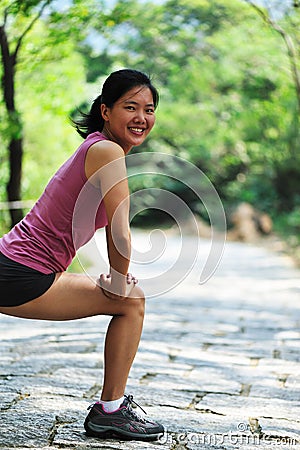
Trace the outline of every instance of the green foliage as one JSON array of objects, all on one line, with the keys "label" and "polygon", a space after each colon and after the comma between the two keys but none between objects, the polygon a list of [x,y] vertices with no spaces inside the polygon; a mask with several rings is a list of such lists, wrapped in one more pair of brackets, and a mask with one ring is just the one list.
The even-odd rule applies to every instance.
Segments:
[{"label": "green foliage", "polygon": [[[31,62],[29,71],[25,68],[18,73],[17,81],[18,103],[24,121],[25,137],[25,147],[23,181],[23,188],[24,198],[37,198],[48,180],[55,170],[70,156],[81,141],[79,137],[71,126],[68,118],[75,105],[81,103],[86,95],[84,64],[82,58],[76,51],[72,41],[64,41],[59,43],[53,48],[49,45],[39,53],[42,63],[38,64],[36,60]],[[41,22],[31,34],[30,39],[24,44],[23,59],[29,61],[32,48],[38,48],[41,37],[47,38],[47,31]],[[20,86],[26,86],[25,91]]]},{"label": "green foliage", "polygon": [[[205,171],[217,188],[223,200],[230,203],[247,200],[259,208],[268,211],[291,210],[299,201],[295,184],[291,187],[278,181],[284,173],[288,179],[290,172],[289,167],[292,160],[295,168],[294,180],[299,179],[300,168],[299,154],[296,150],[299,134],[295,88],[290,71],[290,63],[284,42],[279,34],[261,21],[260,17],[248,5],[238,0],[220,0],[216,2],[201,0],[170,0],[157,4],[127,0],[118,3],[118,8],[126,8],[129,17],[106,38],[119,49],[116,58],[120,65],[133,66],[155,74],[155,80],[161,89],[161,105],[158,111],[156,127],[144,149],[165,151],[188,159]],[[282,26],[287,27],[291,33],[299,33],[295,24],[299,22],[299,16],[292,12],[292,18],[281,18]]]},{"label": "green foliage", "polygon": [[[74,39],[61,39],[59,33],[55,36],[52,29],[49,25],[50,10],[41,18],[34,23],[34,27],[28,28],[32,22],[37,16],[43,5],[54,2],[29,2],[22,2],[22,8],[18,2],[11,2],[6,5],[1,5],[1,11],[3,15],[5,6],[7,8],[6,31],[9,39],[10,51],[13,52],[22,33],[27,30],[22,39],[22,44],[19,51],[15,82],[17,113],[8,115],[3,103],[0,103],[0,132],[1,136],[0,157],[1,162],[0,173],[0,201],[6,201],[6,184],[9,177],[8,168],[8,156],[7,147],[10,139],[23,137],[24,147],[22,187],[22,196],[24,200],[38,198],[49,178],[62,162],[69,157],[81,140],[76,135],[75,131],[68,122],[68,116],[76,104],[82,102],[86,95],[85,71],[83,59],[76,50]],[[2,233],[8,229],[8,212],[0,209],[0,229]]]}]

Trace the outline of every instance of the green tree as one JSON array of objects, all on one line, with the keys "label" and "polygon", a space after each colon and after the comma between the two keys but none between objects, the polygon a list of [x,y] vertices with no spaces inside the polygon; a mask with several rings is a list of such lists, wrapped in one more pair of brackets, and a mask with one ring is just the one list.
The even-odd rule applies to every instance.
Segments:
[{"label": "green tree", "polygon": [[[11,3],[7,1],[2,2],[1,12],[2,14],[2,23],[0,26],[0,43],[2,62],[2,78],[3,98],[6,110],[8,129],[9,169],[10,176],[7,185],[7,193],[8,201],[12,202],[20,200],[21,192],[21,178],[22,166],[23,144],[23,130],[22,123],[15,99],[15,80],[16,68],[23,43],[25,38],[33,27],[35,23],[41,16],[46,7],[51,1],[47,0],[42,2],[32,1],[24,2],[16,1]],[[22,210],[13,208],[10,209],[12,226],[22,218]],[[13,38],[9,41],[9,29]],[[35,7],[39,8],[35,12]],[[16,30],[22,30],[17,33]]]},{"label": "green tree", "polygon": [[[270,4],[265,8],[258,5],[254,1],[246,0],[257,13],[265,24],[281,39],[284,44],[284,50],[288,59],[286,68],[294,87],[294,95],[295,101],[286,102],[282,102],[290,111],[289,117],[290,121],[285,126],[285,138],[280,140],[286,149],[281,145],[281,151],[285,154],[285,158],[276,161],[274,179],[274,184],[280,198],[280,209],[287,211],[291,211],[295,208],[300,208],[299,188],[300,172],[299,166],[300,162],[299,154],[300,142],[300,124],[299,120],[300,116],[300,14],[298,2],[291,1],[289,5],[285,5],[281,18],[274,19],[277,3]],[[287,115],[282,110],[283,116]]]},{"label": "green tree", "polygon": [[[73,40],[64,40],[55,46],[55,54],[52,46],[46,46],[39,51],[40,42],[46,33],[46,25],[41,21],[32,32],[30,38],[24,46],[23,51],[24,58],[20,61],[19,70],[16,77],[17,93],[17,100],[23,121],[24,137],[24,144],[22,190],[22,199],[35,199],[39,197],[43,188],[58,166],[64,162],[81,142],[81,139],[70,123],[69,117],[75,106],[79,104],[86,98],[87,90],[85,69],[83,59],[76,49]],[[23,70],[23,64],[28,64],[27,53],[34,52],[36,48],[36,57],[31,63],[29,70]]]},{"label": "green tree", "polygon": [[[1,71],[3,100],[0,111],[3,120],[0,128],[3,146],[7,147],[7,157],[3,147],[1,151],[1,176],[9,177],[6,188],[8,201],[13,202],[21,199],[21,180],[24,149],[24,117],[21,113],[22,108],[19,103],[23,96],[17,93],[28,89],[35,78],[37,91],[45,92],[46,84],[52,77],[40,68],[49,66],[53,69],[52,62],[59,62],[63,65],[63,61],[67,61],[75,51],[74,43],[83,41],[88,35],[93,26],[100,23],[105,27],[105,17],[102,11],[103,2],[94,0],[87,0],[83,2],[75,0],[69,3],[60,10],[58,4],[52,0],[2,0],[0,8],[0,16],[2,20],[0,25]],[[10,210],[11,225],[13,225],[23,217],[23,211],[12,206]],[[34,31],[39,25],[41,32],[38,39],[34,38]],[[64,74],[74,80],[72,73],[65,70]],[[45,77],[44,86],[39,77],[42,73]],[[51,89],[47,89],[48,99],[51,94]],[[76,73],[83,73],[76,68]],[[73,107],[77,102],[75,97]],[[58,65],[55,70],[59,71]],[[24,79],[27,84],[23,85]],[[4,164],[7,159],[8,165]]]},{"label": "green tree", "polygon": [[[268,211],[282,209],[286,204],[277,180],[280,169],[296,150],[290,143],[294,132],[295,112],[297,101],[289,70],[290,64],[284,41],[268,25],[262,26],[255,11],[241,0],[220,0],[213,2],[202,0],[168,0],[163,3],[141,2],[134,0],[118,1],[110,16],[127,13],[127,18],[119,25],[115,25],[105,37],[116,53],[115,64],[133,66],[155,75],[154,79],[160,86],[162,102],[158,112],[158,123],[152,135],[143,149],[162,150],[190,159],[207,173],[218,189],[224,200],[230,202],[246,200]],[[292,204],[296,201],[293,195]]]}]

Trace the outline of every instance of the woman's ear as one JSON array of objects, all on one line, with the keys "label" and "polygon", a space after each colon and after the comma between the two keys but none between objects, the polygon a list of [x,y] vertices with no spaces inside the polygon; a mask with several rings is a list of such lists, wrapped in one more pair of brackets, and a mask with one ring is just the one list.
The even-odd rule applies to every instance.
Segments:
[{"label": "woman's ear", "polygon": [[106,105],[102,103],[100,106],[101,110],[101,114],[104,120],[104,121],[108,121],[109,119],[109,109]]}]

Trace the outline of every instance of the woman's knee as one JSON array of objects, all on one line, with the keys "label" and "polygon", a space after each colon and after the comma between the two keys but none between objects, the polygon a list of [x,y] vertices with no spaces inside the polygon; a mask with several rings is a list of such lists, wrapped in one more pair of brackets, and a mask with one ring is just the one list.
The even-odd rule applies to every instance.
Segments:
[{"label": "woman's knee", "polygon": [[133,307],[134,312],[140,314],[138,315],[144,316],[145,308],[145,296],[143,291],[139,286],[135,286],[132,290],[130,295],[125,301],[129,303],[127,304]]},{"label": "woman's knee", "polygon": [[145,300],[145,295],[141,287],[136,285],[132,289],[130,297],[133,298],[141,299],[143,303]]}]

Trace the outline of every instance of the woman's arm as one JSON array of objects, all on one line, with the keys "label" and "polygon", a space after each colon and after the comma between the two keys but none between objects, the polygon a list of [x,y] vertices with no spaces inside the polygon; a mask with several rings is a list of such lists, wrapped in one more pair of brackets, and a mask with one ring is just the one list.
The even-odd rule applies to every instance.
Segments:
[{"label": "woman's arm", "polygon": [[129,222],[129,192],[124,153],[120,146],[110,141],[102,141],[95,144],[89,149],[86,160],[86,174],[94,184],[100,184],[103,199],[105,206],[108,222],[106,230],[108,253],[110,268],[110,278],[103,276],[100,279],[100,283],[109,296],[126,297],[133,287],[133,283],[127,284],[127,274],[130,261],[131,248]]},{"label": "woman's arm", "polygon": [[[117,271],[122,274],[127,274],[128,269],[130,261],[131,248],[130,239],[130,232],[128,229],[128,239],[123,239],[123,243],[121,238],[113,238],[112,233],[112,227],[108,225],[106,228],[106,232],[107,248],[109,263],[111,269]],[[110,274],[112,273],[110,270]]]},{"label": "woman's arm", "polygon": [[112,293],[124,297],[128,289],[126,280],[130,261],[131,251],[131,247],[129,223],[129,194],[126,180],[120,182],[110,189],[110,191],[105,195],[104,200],[108,220],[108,224],[106,227],[106,234],[108,255],[110,267],[111,285]]}]

